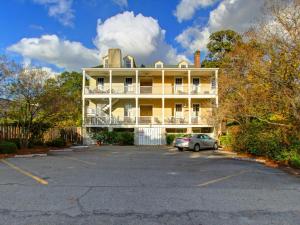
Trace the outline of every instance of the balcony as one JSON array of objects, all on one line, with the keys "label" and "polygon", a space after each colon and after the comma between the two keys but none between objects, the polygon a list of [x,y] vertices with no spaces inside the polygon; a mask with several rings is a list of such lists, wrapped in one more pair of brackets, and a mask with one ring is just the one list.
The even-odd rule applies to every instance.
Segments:
[{"label": "balcony", "polygon": [[[136,117],[112,117],[110,121],[109,116],[87,116],[89,117],[85,117],[84,124],[87,125],[96,125],[94,126],[101,125],[136,125]],[[189,121],[188,117],[175,117],[171,116],[173,117],[166,117],[164,120],[164,125],[212,125],[214,120],[210,117],[211,118],[203,117],[191,117],[191,123],[189,123]],[[162,125],[162,119],[158,117],[150,116],[140,116],[142,117],[137,117],[138,123],[138,125]]]},{"label": "balcony", "polygon": [[[162,95],[163,91],[162,89],[162,85],[146,86],[139,86],[138,89],[138,93],[136,93],[136,90],[135,85],[126,86],[124,85],[112,85],[112,89],[111,93],[114,94],[126,94],[131,95],[129,94],[150,95]],[[189,94],[188,89],[188,85],[172,85],[170,86],[166,85],[164,89],[165,89],[165,95],[187,95]],[[110,94],[110,90],[109,87],[104,86],[102,87],[98,87],[92,88],[88,86],[86,86],[84,90],[84,94],[89,95],[105,95]],[[200,87],[192,87],[192,84],[190,94],[193,95],[213,95],[217,94],[215,89],[205,90]]]}]

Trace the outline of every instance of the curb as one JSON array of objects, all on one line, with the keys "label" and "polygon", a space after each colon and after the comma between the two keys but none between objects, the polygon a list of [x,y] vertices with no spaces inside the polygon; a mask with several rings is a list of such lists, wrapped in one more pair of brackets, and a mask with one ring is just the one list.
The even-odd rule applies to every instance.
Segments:
[{"label": "curb", "polygon": [[14,158],[25,158],[40,157],[45,157],[48,155],[44,153],[41,154],[34,154],[20,155],[15,155]]},{"label": "curb", "polygon": [[49,153],[62,152],[71,152],[74,150],[70,148],[65,148],[63,149],[57,149],[49,150]]}]

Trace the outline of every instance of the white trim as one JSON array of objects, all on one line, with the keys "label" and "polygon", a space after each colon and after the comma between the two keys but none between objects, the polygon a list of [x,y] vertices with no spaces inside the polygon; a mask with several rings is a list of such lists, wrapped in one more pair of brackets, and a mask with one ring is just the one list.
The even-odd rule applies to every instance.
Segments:
[{"label": "white trim", "polygon": [[182,85],[181,83],[182,88],[182,92],[184,91],[184,87],[183,83],[184,85],[184,81],[183,77],[180,77],[174,76],[174,81],[173,86],[174,90],[173,90],[175,95],[176,93],[177,95],[176,88],[177,85],[176,84],[176,79],[180,78],[182,81]]}]

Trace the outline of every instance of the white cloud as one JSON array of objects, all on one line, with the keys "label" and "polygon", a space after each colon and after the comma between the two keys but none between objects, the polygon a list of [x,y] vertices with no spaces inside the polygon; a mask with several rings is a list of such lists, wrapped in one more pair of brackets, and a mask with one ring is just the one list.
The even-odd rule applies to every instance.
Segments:
[{"label": "white cloud", "polygon": [[63,40],[59,39],[56,35],[44,35],[39,38],[23,38],[17,43],[7,48],[9,49],[7,50],[21,54],[25,58],[27,62],[31,59],[33,59],[56,65],[57,67],[64,68],[70,70],[79,70],[85,66],[94,66],[99,64],[99,60],[98,51],[86,48],[79,42],[72,42],[67,40]]},{"label": "white cloud", "polygon": [[65,26],[73,26],[74,12],[74,11],[72,8],[73,0],[33,0],[35,3],[43,5],[48,9],[48,12],[49,16],[56,18],[61,23]]},{"label": "white cloud", "polygon": [[193,52],[196,49],[206,50],[206,46],[209,40],[209,34],[218,30],[232,29],[239,32],[244,32],[256,23],[257,19],[262,15],[262,8],[266,0],[253,0],[249,1],[239,0],[223,0],[216,8],[210,12],[209,20],[206,26],[201,28],[197,26],[187,28],[181,34],[176,37],[176,41],[182,45],[189,53]]},{"label": "white cloud", "polygon": [[178,56],[176,50],[166,43],[165,38],[165,31],[159,26],[158,21],[150,17],[146,17],[141,14],[134,15],[134,13],[129,11],[116,15],[102,22],[99,19],[97,27],[97,36],[94,40],[94,44],[98,47],[101,55],[104,56],[109,48],[118,48],[122,49],[124,55],[129,54],[135,56],[138,63],[152,63],[156,60],[160,59],[168,63],[176,63],[177,59],[184,56]]},{"label": "white cloud", "polygon": [[127,0],[113,0],[113,2],[121,7],[127,7],[128,5],[128,4]]},{"label": "white cloud", "polygon": [[69,70],[79,70],[83,67],[87,67],[99,65],[101,57],[106,55],[109,48],[121,48],[123,56],[128,54],[134,56],[138,65],[143,64],[152,64],[157,60],[161,60],[167,63],[175,64],[183,59],[187,59],[184,55],[178,54],[175,48],[168,44],[165,39],[165,31],[159,26],[158,21],[150,17],[146,17],[141,14],[136,15],[132,12],[125,12],[116,15],[102,22],[98,19],[97,30],[97,35],[94,39],[94,43],[97,48],[93,49],[86,48],[79,42],[73,42],[68,40],[64,40],[55,35],[43,35],[37,38],[24,38],[7,48],[8,50],[22,55],[25,64],[31,63],[31,59],[36,60]]},{"label": "white cloud", "polygon": [[174,14],[177,18],[178,21],[181,22],[184,20],[188,20],[192,18],[196,11],[197,10],[200,8],[201,8],[213,5],[215,3],[220,0],[181,0],[179,4],[177,5],[176,10],[174,13]]}]

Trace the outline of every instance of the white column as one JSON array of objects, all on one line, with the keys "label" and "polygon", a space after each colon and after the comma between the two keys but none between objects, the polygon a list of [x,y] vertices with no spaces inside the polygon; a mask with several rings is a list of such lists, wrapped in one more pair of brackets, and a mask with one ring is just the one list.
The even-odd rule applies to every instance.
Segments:
[{"label": "white column", "polygon": [[189,121],[188,119],[189,124],[191,124],[191,99],[189,96],[188,100],[189,114],[189,119],[188,117]]},{"label": "white column", "polygon": [[112,124],[112,99],[110,95],[109,100],[109,123]]},{"label": "white column", "polygon": [[188,93],[190,96],[191,92],[190,86],[191,82],[191,72],[192,71],[188,70]]},{"label": "white column", "polygon": [[139,114],[138,107],[138,97],[136,97],[135,101],[136,99],[135,103],[136,101],[136,125],[138,125],[138,118]]},{"label": "white column", "polygon": [[162,70],[162,94],[165,95],[165,78],[164,80],[165,76],[164,78],[164,72],[166,71]]},{"label": "white column", "polygon": [[215,75],[216,89],[215,91],[216,95],[216,106],[217,108],[219,104],[218,99],[219,99],[218,96],[218,70],[215,71]]},{"label": "white column", "polygon": [[85,93],[85,81],[86,77],[85,70],[83,70],[83,77],[82,86],[83,84],[82,91],[82,121],[84,125],[85,115],[85,95],[84,97]]},{"label": "white column", "polygon": [[162,102],[162,123],[164,126],[165,122],[165,99],[163,95]]},{"label": "white column", "polygon": [[136,92],[135,90],[136,94],[139,94],[138,87],[138,70],[136,70],[136,80],[135,78],[136,82],[136,86],[135,84]]},{"label": "white column", "polygon": [[112,94],[112,70],[109,70],[109,84],[110,94]]}]

